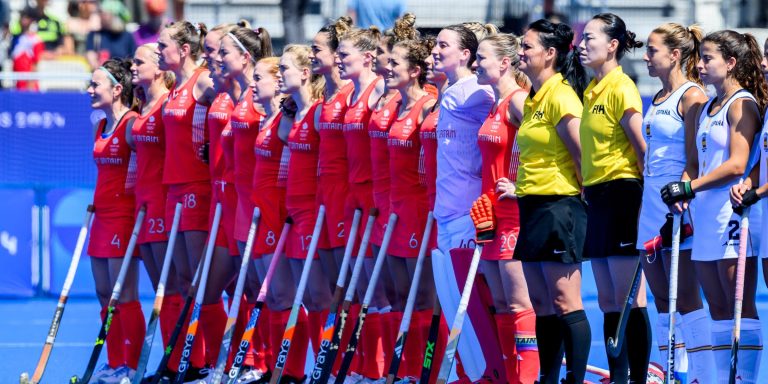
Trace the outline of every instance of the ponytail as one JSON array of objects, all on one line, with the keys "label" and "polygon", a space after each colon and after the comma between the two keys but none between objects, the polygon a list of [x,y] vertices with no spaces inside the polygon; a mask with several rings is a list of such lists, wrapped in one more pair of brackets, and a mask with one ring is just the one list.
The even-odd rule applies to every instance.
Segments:
[{"label": "ponytail", "polygon": [[681,67],[687,79],[696,83],[702,84],[698,70],[696,66],[700,57],[700,47],[703,36],[703,31],[699,26],[693,25],[686,27],[676,23],[668,23],[660,25],[650,33],[660,35],[665,46],[671,51],[677,49],[681,52]]},{"label": "ponytail", "polygon": [[554,67],[555,71],[561,73],[564,78],[576,93],[581,98],[588,85],[589,81],[585,68],[581,64],[577,50],[573,45],[574,33],[569,25],[562,23],[554,23],[544,19],[541,19],[530,24],[528,28],[539,33],[539,38],[540,42],[546,49],[553,48],[556,50],[556,57]]}]

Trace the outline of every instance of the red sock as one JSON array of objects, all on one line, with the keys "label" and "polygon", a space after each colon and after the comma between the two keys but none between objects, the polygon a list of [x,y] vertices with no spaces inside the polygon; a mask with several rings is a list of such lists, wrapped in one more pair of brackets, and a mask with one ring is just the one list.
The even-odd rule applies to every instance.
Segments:
[{"label": "red sock", "polygon": [[[116,368],[122,365],[126,364],[125,355],[125,348],[124,337],[120,313],[120,308],[118,305],[113,311],[109,330],[106,339],[107,359],[108,363],[111,368]],[[100,314],[102,321],[105,319],[107,312],[107,307],[102,307]]]},{"label": "red sock", "polygon": [[410,376],[415,377],[420,377],[424,359],[424,351],[426,347],[426,340],[428,336],[430,321],[425,321],[425,318],[431,320],[432,310],[413,311],[408,334],[404,348],[403,355],[398,375],[400,377]]},{"label": "red sock", "polygon": [[259,333],[263,347],[263,351],[265,364],[264,369],[265,372],[271,367],[275,365],[275,358],[273,351],[271,339],[270,326],[271,313],[267,307],[263,305],[257,325],[257,332]]},{"label": "red sock", "polygon": [[[181,331],[177,340],[170,358],[167,364],[168,369],[174,372],[177,372],[181,358],[181,354],[184,348],[186,334],[193,309],[191,306],[183,322],[183,325]],[[205,349],[204,336],[201,335],[203,329],[198,325],[198,330],[193,344],[190,353],[189,361],[191,366],[201,368],[205,366]],[[178,311],[179,315],[181,314],[184,303],[180,303],[181,305]]]},{"label": "red sock", "polygon": [[360,304],[351,304],[341,338],[339,343],[339,347],[333,367],[333,373],[337,376],[345,352],[354,329],[360,309]]},{"label": "red sock", "polygon": [[537,379],[539,368],[539,360],[535,326],[536,320],[534,311],[531,309],[515,314],[514,319],[516,348],[518,356],[518,361],[519,383],[525,383],[533,382]]},{"label": "red sock", "polygon": [[[240,308],[235,325],[234,333],[232,337],[230,350],[227,363],[227,367],[231,365],[235,355],[238,352],[240,344],[242,340],[243,333],[248,322],[253,305],[251,305],[243,298],[240,303]],[[248,362],[248,353],[246,353],[246,358],[243,362],[243,366],[252,366],[252,361]],[[232,299],[230,298],[229,301],[231,307]]]},{"label": "red sock", "polygon": [[383,314],[382,323],[382,348],[384,355],[385,363],[383,369],[384,373],[388,374],[390,367],[392,356],[394,351],[394,347],[403,313],[401,312],[388,312]]},{"label": "red sock", "polygon": [[214,366],[216,365],[228,317],[223,304],[223,300],[217,302],[212,304],[205,304],[201,306],[200,321],[200,327],[205,330],[204,337],[206,349],[205,354],[205,363],[209,366]]},{"label": "red sock", "polygon": [[382,371],[384,364],[384,357],[381,343],[382,327],[382,315],[377,313],[367,315],[363,332],[361,334],[361,346],[357,349],[356,353],[358,360],[357,373],[372,379],[377,379],[382,377]]},{"label": "red sock", "polygon": [[125,357],[126,363],[130,368],[134,369],[138,366],[138,361],[143,345],[144,338],[146,334],[146,325],[144,316],[141,305],[138,301],[125,303],[117,305],[120,308],[122,329],[125,342]]},{"label": "red sock", "polygon": [[319,351],[319,344],[322,337],[322,333],[324,326],[329,311],[328,309],[320,311],[308,311],[308,328],[309,336],[315,356]]},{"label": "red sock", "polygon": [[[307,330],[307,316],[304,310],[300,309],[291,343],[291,347],[284,366],[283,376],[288,376],[301,379],[304,375],[309,337]],[[290,315],[290,310],[282,311],[271,311],[270,320],[271,338],[274,356],[278,356],[281,348],[283,334]]]},{"label": "red sock", "polygon": [[180,294],[175,294],[164,297],[159,317],[160,329],[161,335],[163,342],[163,346],[167,346],[167,345],[176,322],[180,314],[183,303],[183,298]]}]

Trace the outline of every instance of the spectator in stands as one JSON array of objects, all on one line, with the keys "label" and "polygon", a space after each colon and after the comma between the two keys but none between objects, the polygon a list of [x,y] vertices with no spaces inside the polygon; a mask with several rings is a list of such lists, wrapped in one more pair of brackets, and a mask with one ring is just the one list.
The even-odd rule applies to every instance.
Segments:
[{"label": "spectator in stands", "polygon": [[[45,51],[42,56],[43,59],[50,59],[62,54],[70,54],[74,53],[74,44],[72,40],[68,35],[65,25],[60,20],[47,10],[48,0],[36,0],[36,7],[39,17],[36,21],[37,29],[37,33],[45,45]],[[20,35],[22,30],[18,21],[10,26],[12,35]]]},{"label": "spectator in stands", "polygon": [[86,59],[93,69],[97,68],[108,59],[113,58],[117,58],[132,57],[133,53],[136,49],[136,45],[133,36],[125,30],[126,25],[130,20],[130,15],[127,9],[122,3],[117,0],[105,0],[101,5],[100,13],[101,21],[101,29],[88,34],[86,41]]},{"label": "spectator in stands", "polygon": [[68,9],[69,18],[66,23],[66,27],[74,42],[75,53],[79,55],[84,55],[86,50],[86,39],[88,34],[93,31],[97,31],[101,29],[101,19],[98,10],[98,4],[97,0],[69,0]]},{"label": "spectator in stands", "polygon": [[376,26],[383,31],[392,28],[396,19],[404,14],[406,6],[405,0],[392,0],[388,1],[374,0],[349,0],[347,4],[347,13],[352,18],[356,25],[362,28],[368,28],[371,26]]},{"label": "spectator in stands", "polygon": [[280,0],[284,29],[284,36],[285,44],[291,44],[304,43],[306,39],[304,28],[304,16],[307,10],[309,0]]},{"label": "spectator in stands", "polygon": [[156,43],[163,25],[166,24],[164,15],[167,9],[167,0],[144,0],[144,4],[148,15],[148,20],[140,25],[138,29],[133,34],[136,46],[141,46],[148,43]]},{"label": "spectator in stands", "polygon": [[[13,72],[34,72],[44,50],[44,43],[36,32],[36,20],[40,18],[39,11],[31,7],[27,7],[20,12],[19,25],[21,29],[21,33],[13,36],[10,49],[10,55],[13,62]],[[21,90],[30,90],[34,91],[38,90],[38,81],[20,80],[16,84],[16,89]]]}]

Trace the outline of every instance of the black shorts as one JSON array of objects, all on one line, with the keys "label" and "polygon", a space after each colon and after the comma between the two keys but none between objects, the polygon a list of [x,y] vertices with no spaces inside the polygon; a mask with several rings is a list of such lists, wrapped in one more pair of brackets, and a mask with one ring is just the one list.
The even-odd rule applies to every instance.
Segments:
[{"label": "black shorts", "polygon": [[583,251],[587,225],[587,217],[585,205],[579,196],[543,196],[531,195],[518,198],[518,203],[520,215],[520,231],[513,258],[517,260],[532,262],[552,261],[570,264],[586,261]]},{"label": "black shorts", "polygon": [[610,256],[639,256],[636,245],[637,237],[638,220],[642,199],[643,183],[638,179],[619,179],[583,188],[587,207],[588,224],[585,251],[589,258],[604,258]]}]

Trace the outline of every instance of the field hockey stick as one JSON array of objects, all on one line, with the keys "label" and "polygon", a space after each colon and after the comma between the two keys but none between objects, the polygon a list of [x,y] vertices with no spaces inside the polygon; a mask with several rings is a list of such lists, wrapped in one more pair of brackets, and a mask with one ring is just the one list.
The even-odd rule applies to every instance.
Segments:
[{"label": "field hockey stick", "polygon": [[[250,345],[250,341],[252,337],[263,307],[266,298],[270,283],[285,247],[293,221],[289,216],[284,225],[274,253],[265,277],[261,285],[254,308],[252,309],[248,323],[247,323],[236,354],[227,375],[227,384],[234,384],[237,380],[244,362],[246,354]],[[220,383],[222,378],[220,372],[217,377],[217,371],[214,371],[214,379],[210,383]]]},{"label": "field hockey stick", "polygon": [[277,384],[280,380],[285,366],[292,341],[302,302],[308,281],[315,254],[316,254],[319,240],[325,216],[326,209],[324,205],[320,205],[318,211],[317,217],[309,247],[296,292],[294,300],[283,335],[279,353],[276,358],[276,363],[270,380],[270,384]]},{"label": "field hockey stick", "polygon": [[391,213],[388,221],[387,228],[383,238],[365,294],[355,326],[354,331],[347,346],[335,383],[339,384],[343,383],[351,365],[356,349],[365,321],[366,315],[376,289],[377,282],[384,264],[386,257],[386,253],[398,218],[396,213]]},{"label": "field hockey stick", "polygon": [[209,233],[205,256],[202,262],[203,265],[198,284],[195,301],[187,330],[176,377],[173,383],[180,384],[184,382],[184,378],[188,370],[192,347],[193,347],[199,325],[199,318],[206,288],[208,275],[210,270],[210,266],[215,247],[215,243],[218,233],[222,212],[222,203],[217,201],[211,229]]},{"label": "field hockey stick", "polygon": [[146,212],[146,207],[142,206],[139,211],[135,222],[122,264],[109,301],[107,305],[107,310],[101,326],[85,371],[80,379],[75,375],[71,377],[70,383],[88,383],[93,375],[94,371],[111,325],[115,309],[118,303],[124,282],[132,261],[135,248],[141,228]]},{"label": "field hockey stick", "polygon": [[668,295],[669,299],[668,309],[669,319],[668,340],[667,344],[668,350],[667,369],[666,382],[671,384],[674,379],[675,345],[675,319],[678,285],[679,254],[680,250],[681,214],[677,213],[673,214],[672,235],[672,242],[669,285],[669,291]]},{"label": "field hockey stick", "polygon": [[415,268],[413,280],[411,284],[399,330],[396,340],[388,374],[386,380],[386,384],[392,384],[396,378],[402,356],[403,349],[405,344],[417,295],[425,257],[427,253],[434,220],[433,212],[429,210],[425,228]]},{"label": "field hockey stick", "polygon": [[[602,380],[603,379],[610,379],[610,371],[602,368],[596,367],[591,365],[587,365],[586,368],[586,372],[597,376]],[[566,359],[563,359],[561,364],[563,365],[561,366],[566,366]]]},{"label": "field hockey stick", "polygon": [[437,295],[435,299],[430,327],[424,355],[424,361],[423,361],[421,374],[419,382],[428,383],[432,373],[432,368],[436,351],[442,314],[442,308]]},{"label": "field hockey stick", "polygon": [[344,255],[340,269],[328,315],[323,330],[320,345],[310,377],[310,383],[316,382],[315,377],[319,378],[322,374],[325,361],[327,357],[329,344],[333,336],[336,317],[339,307],[340,302],[343,297],[347,274],[351,257],[354,250],[354,246],[361,219],[362,213],[361,209],[356,209],[353,217],[352,226],[349,233]]},{"label": "field hockey stick", "polygon": [[459,339],[470,298],[483,248],[483,244],[477,244],[474,250],[466,281],[464,286],[454,322],[453,322],[447,343],[445,352],[440,367],[437,380],[437,384],[445,384],[450,374],[458,344]]},{"label": "field hockey stick", "polygon": [[629,314],[635,301],[636,297],[642,277],[642,265],[640,257],[638,257],[633,277],[632,283],[627,294],[624,305],[621,312],[618,325],[614,337],[609,337],[607,345],[608,355],[614,358],[620,354],[625,337],[626,326],[628,322]]},{"label": "field hockey stick", "polygon": [[[367,223],[363,235],[348,287],[347,287],[344,299],[341,305],[341,310],[335,321],[335,326],[330,333],[324,332],[323,339],[320,344],[321,347],[318,353],[318,362],[321,363],[320,370],[317,369],[317,363],[311,374],[310,383],[315,384],[325,384],[327,383],[337,356],[350,308],[355,296],[357,284],[363,269],[365,256],[369,244],[372,231],[379,212],[377,208],[371,208]],[[328,313],[335,313],[334,310]]]},{"label": "field hockey stick", "polygon": [[255,207],[252,214],[252,218],[246,242],[236,283],[231,306],[230,306],[227,320],[214,372],[214,380],[210,383],[220,383],[227,361],[229,353],[231,341],[233,336],[235,324],[239,313],[241,299],[243,294],[248,268],[257,231],[260,217],[260,209]]},{"label": "field hockey stick", "polygon": [[[163,354],[155,372],[150,381],[151,384],[158,384],[161,379],[173,352],[177,341],[180,335],[187,316],[191,308],[196,295],[197,287],[204,262],[199,262],[197,266],[181,312],[174,326],[174,328],[163,351]],[[203,254],[204,255],[211,239],[207,239]]]},{"label": "field hockey stick", "polygon": [[737,262],[734,313],[734,320],[733,339],[731,349],[731,353],[729,377],[729,384],[735,384],[736,380],[738,356],[738,351],[740,339],[741,327],[742,308],[744,289],[745,273],[747,250],[747,245],[749,238],[749,217],[750,207],[743,207],[741,215],[741,225],[739,241],[739,250]]},{"label": "field hockey stick", "polygon": [[140,384],[147,366],[155,333],[159,319],[159,315],[163,304],[165,293],[165,286],[170,269],[174,246],[176,239],[182,211],[182,203],[176,203],[173,221],[165,254],[162,267],[152,311],[147,327],[147,330],[135,373],[131,382],[133,384]]},{"label": "field hockey stick", "polygon": [[65,280],[53,317],[39,360],[33,374],[31,381],[27,372],[21,373],[20,384],[35,384],[39,383],[47,366],[58,331],[63,317],[64,311],[69,295],[70,290],[74,280],[81,255],[83,250],[94,209],[93,205],[88,205],[86,215],[78,236],[77,241]]}]

